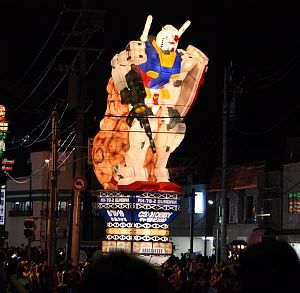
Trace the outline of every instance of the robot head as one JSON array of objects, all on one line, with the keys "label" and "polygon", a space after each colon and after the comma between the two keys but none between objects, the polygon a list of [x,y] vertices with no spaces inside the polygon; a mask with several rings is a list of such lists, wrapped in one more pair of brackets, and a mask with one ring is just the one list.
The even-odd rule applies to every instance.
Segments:
[{"label": "robot head", "polygon": [[178,31],[176,28],[169,24],[162,27],[162,30],[157,34],[156,38],[156,42],[159,47],[164,51],[169,51],[171,52],[176,50],[177,48],[180,37],[190,24],[190,21],[186,21],[180,29]]}]

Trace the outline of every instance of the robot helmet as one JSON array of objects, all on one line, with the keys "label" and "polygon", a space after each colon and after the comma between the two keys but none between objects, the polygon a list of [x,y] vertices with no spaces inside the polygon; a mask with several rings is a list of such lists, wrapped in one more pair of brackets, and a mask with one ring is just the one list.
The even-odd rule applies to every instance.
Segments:
[{"label": "robot helmet", "polygon": [[159,47],[164,51],[169,51],[171,52],[176,50],[178,45],[178,42],[181,36],[190,24],[189,20],[184,23],[182,27],[178,30],[176,28],[169,24],[162,27],[162,30],[157,34],[156,38],[156,42]]}]

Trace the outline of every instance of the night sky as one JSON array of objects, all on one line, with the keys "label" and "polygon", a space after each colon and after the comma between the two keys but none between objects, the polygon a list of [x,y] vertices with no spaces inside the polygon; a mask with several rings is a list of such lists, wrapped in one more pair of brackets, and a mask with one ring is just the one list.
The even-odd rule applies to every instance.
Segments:
[{"label": "night sky", "polygon": [[[90,134],[96,134],[98,123],[105,111],[106,95],[105,89],[111,70],[110,61],[113,56],[123,50],[130,40],[139,40],[147,15],[151,14],[153,18],[150,34],[156,35],[161,26],[169,23],[178,28],[189,18],[191,25],[182,36],[178,48],[186,48],[188,44],[192,44],[204,52],[209,58],[208,71],[194,107],[186,118],[187,130],[185,139],[173,155],[181,157],[193,156],[192,163],[205,170],[221,164],[222,148],[222,110],[224,75],[224,67],[232,61],[233,75],[229,85],[228,98],[236,97],[236,109],[234,117],[229,121],[228,136],[228,159],[230,163],[241,163],[265,160],[279,164],[286,160],[286,147],[288,137],[297,137],[300,133],[299,86],[298,69],[300,57],[299,46],[300,11],[296,8],[296,4],[285,5],[273,2],[260,4],[267,1],[206,1],[197,1],[197,9],[190,2],[180,7],[173,5],[171,12],[165,8],[161,8],[154,2],[148,3],[148,7],[132,9],[127,2],[116,10],[102,5],[104,1],[88,1],[88,8],[106,10],[103,29],[94,33],[90,46],[104,49],[102,55],[94,52],[88,55],[88,65],[93,64],[87,76],[89,92],[89,100],[93,102],[89,110],[94,118],[94,125],[90,124]],[[37,86],[37,82],[56,54],[61,44],[66,38],[77,18],[78,14],[65,12],[60,16],[64,3],[67,8],[80,8],[79,1],[12,1],[1,1],[0,34],[1,39],[0,70],[0,100],[7,108],[7,117],[10,122],[10,130],[7,140],[7,157],[29,152],[30,148],[18,147],[16,143],[33,131],[46,116],[55,104],[59,104],[62,112],[64,106],[63,101],[67,94],[66,83],[62,83],[54,93],[43,102],[52,90],[62,74],[59,65],[71,57],[71,52],[58,54],[55,64],[41,85]],[[57,27],[53,30],[58,19]]]}]

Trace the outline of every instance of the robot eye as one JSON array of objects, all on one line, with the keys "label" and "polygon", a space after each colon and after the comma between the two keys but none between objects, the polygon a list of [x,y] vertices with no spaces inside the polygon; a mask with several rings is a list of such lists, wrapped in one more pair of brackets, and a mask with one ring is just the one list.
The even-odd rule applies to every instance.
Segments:
[{"label": "robot eye", "polygon": [[177,42],[179,41],[179,36],[177,35],[174,36],[174,41]]}]

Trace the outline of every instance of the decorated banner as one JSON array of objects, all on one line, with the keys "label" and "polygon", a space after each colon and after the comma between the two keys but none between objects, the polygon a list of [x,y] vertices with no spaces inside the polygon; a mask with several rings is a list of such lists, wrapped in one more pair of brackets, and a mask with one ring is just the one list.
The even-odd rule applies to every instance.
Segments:
[{"label": "decorated banner", "polygon": [[169,193],[142,191],[108,191],[102,190],[97,197],[97,209],[101,215],[107,220],[106,239],[102,244],[102,251],[107,252],[117,249],[126,249],[128,252],[128,241],[132,244],[129,248],[130,252],[143,254],[147,253],[162,254],[172,254],[173,251],[172,244],[169,240],[169,224],[180,212],[181,199],[184,194],[178,193]]},{"label": "decorated banner", "polygon": [[100,194],[97,198],[97,209],[99,209],[100,213],[107,221],[114,222],[125,222],[148,223],[170,223],[180,211],[180,202],[179,194],[167,193],[136,192],[125,193],[124,192],[100,192]]}]

